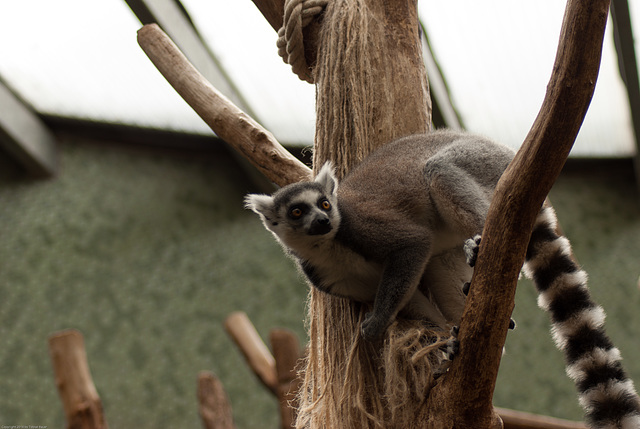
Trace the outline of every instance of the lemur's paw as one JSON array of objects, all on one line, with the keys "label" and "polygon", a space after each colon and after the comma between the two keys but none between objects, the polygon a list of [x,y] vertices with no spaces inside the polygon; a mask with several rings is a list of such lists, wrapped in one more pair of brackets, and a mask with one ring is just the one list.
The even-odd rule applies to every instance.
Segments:
[{"label": "lemur's paw", "polygon": [[434,371],[433,376],[435,380],[446,373],[452,362],[455,356],[459,353],[460,343],[457,337],[459,332],[459,326],[454,326],[451,330],[451,336],[444,346],[442,348],[446,356],[445,357],[440,364],[438,368]]},{"label": "lemur's paw", "polygon": [[452,361],[458,353],[460,348],[460,341],[456,338],[451,338],[447,343],[447,347],[446,351],[447,359],[448,361]]},{"label": "lemur's paw", "polygon": [[446,343],[442,348],[446,355],[446,360],[452,361],[459,351],[460,343],[458,339],[459,330],[459,326],[453,326],[450,331],[450,337]]},{"label": "lemur's paw", "polygon": [[370,312],[365,315],[365,319],[361,326],[361,333],[363,338],[367,341],[375,341],[381,339],[386,331],[386,327],[380,320],[373,312]]},{"label": "lemur's paw", "polygon": [[466,258],[467,264],[472,267],[475,265],[477,258],[480,244],[481,240],[481,235],[477,235],[472,238],[465,241],[463,248]]},{"label": "lemur's paw", "polygon": [[446,351],[448,360],[452,360],[457,354],[459,350],[460,343],[458,339],[459,331],[459,326],[453,326],[450,331],[451,336],[447,343],[447,347]]},{"label": "lemur's paw", "polygon": [[465,296],[468,296],[470,289],[471,283],[469,282],[465,282],[463,286],[462,291]]}]

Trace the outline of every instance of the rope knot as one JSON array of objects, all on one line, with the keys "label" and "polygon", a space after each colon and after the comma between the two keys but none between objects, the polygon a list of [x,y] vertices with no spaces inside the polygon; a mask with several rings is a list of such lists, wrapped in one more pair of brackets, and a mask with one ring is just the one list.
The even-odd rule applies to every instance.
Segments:
[{"label": "rope knot", "polygon": [[329,0],[286,0],[283,26],[279,29],[277,42],[278,54],[283,58],[284,62],[290,64],[294,73],[301,79],[310,83],[314,83],[311,69],[306,60],[304,51],[303,30],[316,16],[323,12]]}]

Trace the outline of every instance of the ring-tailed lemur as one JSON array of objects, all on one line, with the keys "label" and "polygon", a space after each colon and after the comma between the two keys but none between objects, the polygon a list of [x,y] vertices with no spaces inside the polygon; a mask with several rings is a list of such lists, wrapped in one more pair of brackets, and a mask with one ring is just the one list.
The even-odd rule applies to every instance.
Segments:
[{"label": "ring-tailed lemur", "polygon": [[[338,184],[330,164],[323,166],[314,181],[293,184],[280,189],[271,196],[254,194],[246,196],[246,206],[259,214],[265,226],[297,261],[313,286],[325,292],[374,305],[361,327],[365,339],[379,339],[399,313],[405,317],[424,320],[443,328],[450,324],[458,324],[464,305],[463,285],[471,279],[472,269],[468,264],[477,248],[491,198],[498,180],[513,157],[513,151],[481,137],[442,129],[429,134],[406,137],[383,146],[367,157]],[[554,336],[567,361],[567,372],[577,385],[588,422],[594,428],[640,428],[640,402],[631,381],[622,369],[620,354],[603,331],[604,311],[591,300],[586,284],[586,274],[571,260],[568,240],[555,234],[556,218],[551,207],[544,207],[537,219],[527,253],[525,273],[532,277],[540,293],[539,305],[551,314]]]}]

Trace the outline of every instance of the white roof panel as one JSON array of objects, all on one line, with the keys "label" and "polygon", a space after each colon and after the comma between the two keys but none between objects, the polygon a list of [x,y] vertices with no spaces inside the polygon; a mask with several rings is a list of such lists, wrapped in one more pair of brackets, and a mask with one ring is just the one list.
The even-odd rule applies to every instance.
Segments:
[{"label": "white roof panel", "polygon": [[[552,0],[523,1],[497,0],[479,2],[474,0],[460,0],[453,2],[422,1],[419,5],[421,18],[427,30],[432,48],[447,81],[453,103],[459,113],[466,128],[493,138],[516,148],[521,144],[533,123],[543,101],[555,58],[565,4]],[[600,75],[589,111],[572,152],[572,156],[631,156],[635,149],[626,92],[620,77],[609,23],[604,46]]]},{"label": "white roof panel", "polygon": [[[137,45],[136,34],[141,25],[124,1],[48,0],[22,0],[18,2],[4,2],[0,20],[0,76],[39,111],[47,114],[203,134],[212,132],[166,82]],[[506,0],[460,0],[447,2],[423,0],[419,4],[421,18],[426,25],[430,41],[450,89],[453,102],[467,128],[514,146],[519,145],[531,126],[543,99],[556,51],[564,3],[553,0],[518,1]],[[283,143],[312,145],[314,130],[314,87],[298,79],[277,55],[275,32],[250,1],[206,0],[183,0],[184,5],[220,63],[255,113],[259,121]],[[617,68],[617,61],[609,28],[606,38],[600,77],[593,102],[572,154],[579,156],[631,156],[635,150],[627,99]],[[640,9],[631,2],[632,20],[637,23]]]},{"label": "white roof panel", "polygon": [[181,0],[196,26],[234,83],[247,100],[260,122],[275,135],[280,142],[293,144],[300,143],[311,145],[314,137],[315,123],[315,86],[302,81],[297,77],[278,55],[276,46],[277,34],[253,3],[247,0],[240,1],[218,0]]},{"label": "white roof panel", "polygon": [[137,32],[141,25],[124,1],[48,0],[23,0],[4,4],[0,19],[0,75],[25,99],[42,113],[109,122],[198,133],[211,133],[208,127],[177,94],[155,68],[138,45],[136,40]]}]

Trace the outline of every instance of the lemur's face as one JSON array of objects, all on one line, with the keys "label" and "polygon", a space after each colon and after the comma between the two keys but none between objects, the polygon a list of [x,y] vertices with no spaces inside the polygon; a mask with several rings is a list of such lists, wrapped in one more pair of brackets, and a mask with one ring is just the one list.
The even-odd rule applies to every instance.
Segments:
[{"label": "lemur's face", "polygon": [[260,215],[265,227],[274,233],[284,244],[293,249],[303,250],[311,246],[317,245],[322,241],[333,238],[340,223],[340,216],[337,207],[336,182],[330,167],[324,167],[313,182],[305,182],[293,184],[282,188],[271,196],[263,195],[247,195],[246,200],[246,206]]},{"label": "lemur's face", "polygon": [[333,205],[329,199],[329,197],[319,190],[311,188],[296,193],[290,197],[286,203],[282,203],[276,208],[280,222],[286,225],[294,234],[315,235],[323,235],[329,233],[333,228],[331,216],[333,209]]}]

